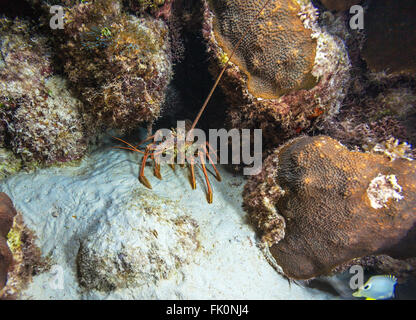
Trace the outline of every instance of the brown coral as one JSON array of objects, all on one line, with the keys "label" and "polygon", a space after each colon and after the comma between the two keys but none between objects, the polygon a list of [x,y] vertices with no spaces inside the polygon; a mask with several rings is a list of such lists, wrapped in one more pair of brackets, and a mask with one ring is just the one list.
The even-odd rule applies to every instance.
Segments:
[{"label": "brown coral", "polygon": [[[278,97],[287,92],[303,88],[310,88],[317,82],[311,73],[315,58],[316,48],[316,40],[311,38],[311,30],[305,29],[298,15],[300,8],[296,2],[291,0],[272,1],[265,9],[263,13],[251,27],[253,31],[248,33],[243,39],[232,60],[248,76],[248,90],[255,96],[269,99]],[[250,24],[255,18],[262,5],[258,0],[237,0],[233,1],[217,0],[210,1],[214,14],[213,26],[216,39],[227,55],[229,55]]]},{"label": "brown coral", "polygon": [[13,223],[13,219],[16,214],[16,211],[14,207],[10,198],[6,194],[1,192],[0,195],[0,291],[6,283],[8,270],[12,262],[12,255],[8,246],[6,238],[9,231]]},{"label": "brown coral", "polygon": [[[331,34],[323,27],[318,24],[318,11],[309,1],[299,6],[296,1],[272,1],[270,8],[248,32],[242,43],[244,49],[240,55],[246,60],[238,59],[232,60],[220,83],[230,106],[228,110],[228,125],[233,128],[261,128],[263,132],[263,141],[266,148],[276,146],[289,138],[318,127],[321,120],[330,118],[337,113],[348,87],[350,63],[346,49],[342,40]],[[255,12],[260,9],[261,3],[255,5],[251,0],[247,4],[230,0],[222,11],[213,5],[205,4],[203,33],[208,45],[208,50],[214,58],[211,69],[211,74],[218,75],[220,69],[227,60],[230,49],[247,27],[248,16],[244,9],[251,8],[254,12],[249,15],[252,22]],[[278,94],[270,95],[268,89],[261,93],[252,92],[250,82],[257,77],[250,74],[256,59],[260,61],[262,68],[273,70],[283,70],[285,75],[281,74],[283,78],[300,80],[297,85],[288,85],[276,82]],[[298,58],[304,61],[292,65],[288,64],[283,69],[281,65],[263,63],[274,56],[274,63],[279,59],[284,62],[294,50],[299,50]],[[241,14],[238,23],[224,22],[219,23],[227,12],[228,7]],[[265,33],[258,32],[261,25],[272,19],[277,19],[270,27],[274,32]],[[301,85],[310,74],[320,80],[313,87]],[[221,33],[217,31],[216,23],[227,32],[236,34],[227,43]],[[262,52],[262,47],[266,45],[272,46],[274,42],[276,52]],[[274,72],[257,69],[269,77]],[[274,13],[270,13],[280,3],[281,8]],[[286,27],[280,30],[273,29],[284,24]],[[299,54],[303,51],[308,54],[308,58]],[[293,38],[296,33],[302,34],[297,38]],[[312,64],[305,62],[312,58]],[[257,51],[266,56],[260,55],[256,56]],[[287,26],[291,22],[294,28]],[[299,76],[302,69],[303,76]],[[270,100],[265,98],[276,97]],[[304,41],[300,45],[299,40]]]},{"label": "brown coral", "polygon": [[252,178],[245,187],[244,196],[244,203],[253,222],[262,234],[263,240],[268,242],[271,253],[286,275],[292,278],[305,279],[328,273],[334,268],[353,259],[370,255],[386,254],[396,258],[405,258],[415,256],[416,250],[416,162],[401,158],[392,161],[386,156],[375,154],[350,151],[334,139],[325,136],[311,137],[304,136],[293,140],[280,147],[266,159],[262,173]]}]

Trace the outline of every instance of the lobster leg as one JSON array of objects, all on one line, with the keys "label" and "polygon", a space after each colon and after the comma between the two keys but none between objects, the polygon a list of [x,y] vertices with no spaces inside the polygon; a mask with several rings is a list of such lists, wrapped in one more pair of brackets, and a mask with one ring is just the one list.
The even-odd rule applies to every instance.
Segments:
[{"label": "lobster leg", "polygon": [[139,143],[135,148],[137,148],[141,145],[151,140],[156,136],[154,135],[148,137],[147,138]]},{"label": "lobster leg", "polygon": [[113,138],[122,142],[129,146],[130,147],[122,147],[116,146],[118,147],[114,147],[112,148],[124,149],[133,151],[138,152],[144,154],[144,152],[138,149],[132,145],[125,141],[119,138],[112,136]]},{"label": "lobster leg", "polygon": [[151,159],[153,160],[154,164],[154,174],[158,179],[162,180],[162,177],[160,171],[160,165],[157,161],[154,155],[155,154],[151,154]]},{"label": "lobster leg", "polygon": [[172,154],[169,165],[172,169],[174,172],[175,170],[175,156],[176,155]]},{"label": "lobster leg", "polygon": [[199,156],[201,161],[201,164],[205,178],[207,186],[208,191],[207,196],[207,202],[211,204],[213,200],[213,195],[207,172],[205,164],[205,160],[202,152],[199,152]]},{"label": "lobster leg", "polygon": [[192,189],[196,189],[196,181],[195,176],[194,163],[193,158],[190,163],[191,180],[191,185]]},{"label": "lobster leg", "polygon": [[[208,159],[212,166],[216,174],[216,177],[217,181],[222,181],[222,179],[212,159],[210,156],[208,151],[206,147],[204,145],[204,149],[208,158]],[[211,150],[217,158],[218,158],[216,154],[213,150]],[[210,146],[207,141],[206,143],[209,148]]]},{"label": "lobster leg", "polygon": [[218,162],[219,159],[219,155],[218,157],[217,153],[212,147],[209,143],[210,142],[206,141],[206,145],[215,157],[215,158]]},{"label": "lobster leg", "polygon": [[148,180],[144,175],[144,170],[148,156],[150,155],[150,146],[147,146],[141,163],[139,175],[139,181],[145,186],[150,189],[152,189],[152,187]]}]

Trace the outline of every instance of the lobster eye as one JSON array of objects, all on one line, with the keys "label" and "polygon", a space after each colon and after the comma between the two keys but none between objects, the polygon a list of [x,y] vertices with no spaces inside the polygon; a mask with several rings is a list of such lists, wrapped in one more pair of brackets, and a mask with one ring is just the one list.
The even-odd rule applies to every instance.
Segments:
[{"label": "lobster eye", "polygon": [[370,285],[368,284],[364,286],[364,289],[367,290],[370,288]]}]

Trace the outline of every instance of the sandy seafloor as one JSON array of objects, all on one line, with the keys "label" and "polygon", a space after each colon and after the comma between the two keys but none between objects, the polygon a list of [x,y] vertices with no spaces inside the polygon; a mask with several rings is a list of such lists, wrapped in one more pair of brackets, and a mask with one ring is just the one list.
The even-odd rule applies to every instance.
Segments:
[{"label": "sandy seafloor", "polygon": [[[22,294],[21,299],[330,299],[334,297],[315,289],[306,288],[294,283],[290,284],[269,265],[258,246],[254,231],[246,222],[246,215],[242,208],[242,190],[245,182],[243,177],[232,174],[219,166],[223,181],[219,182],[210,176],[214,194],[213,204],[207,204],[202,172],[198,170],[196,191],[191,189],[186,168],[178,168],[174,171],[168,166],[162,166],[162,182],[152,175],[151,167],[146,167],[145,173],[154,188],[147,190],[137,179],[139,154],[112,148],[116,143],[112,142],[92,153],[77,167],[41,169],[34,173],[20,173],[0,182],[0,190],[10,195],[17,209],[22,212],[25,222],[35,233],[43,255],[51,257],[53,264],[59,266],[64,272],[63,290],[49,285],[54,276],[51,270],[34,277],[33,281]],[[198,237],[200,249],[187,252],[185,262],[174,267],[167,267],[171,272],[164,276],[157,275],[158,271],[153,269],[132,285],[109,292],[84,289],[78,284],[76,261],[80,243],[88,237],[90,244],[109,242],[103,250],[111,249],[114,242],[122,242],[126,240],[134,246],[145,246],[149,236],[137,234],[136,226],[144,215],[139,199],[159,199],[157,205],[169,215],[182,211],[196,222],[199,230]],[[156,245],[156,254],[169,266],[169,248],[180,250],[171,242],[179,240],[156,226],[160,229],[158,239],[152,239],[152,245]],[[114,232],[108,232],[115,224],[118,229]],[[155,220],[146,220],[147,225],[158,222]],[[159,205],[166,200],[169,205]],[[175,207],[171,211],[169,203]]]}]

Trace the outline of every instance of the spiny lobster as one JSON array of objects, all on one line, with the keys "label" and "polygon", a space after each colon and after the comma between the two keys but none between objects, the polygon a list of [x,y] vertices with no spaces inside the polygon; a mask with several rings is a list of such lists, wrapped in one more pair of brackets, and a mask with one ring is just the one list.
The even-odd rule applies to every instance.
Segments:
[{"label": "spiny lobster", "polygon": [[[158,161],[158,156],[163,155],[169,155],[172,161],[170,164],[174,170],[174,163],[179,153],[187,153],[191,152],[200,162],[204,175],[207,186],[207,199],[208,203],[212,203],[213,199],[212,189],[210,184],[206,167],[206,158],[213,167],[217,180],[221,182],[221,177],[215,165],[211,155],[219,159],[215,151],[206,141],[202,144],[196,145],[193,138],[191,139],[192,133],[202,114],[209,102],[222,77],[228,66],[229,62],[254,23],[261,14],[265,8],[272,0],[267,0],[261,8],[245,32],[239,40],[229,56],[196,117],[192,124],[186,123],[186,139],[180,150],[178,147],[178,133],[174,131],[171,136],[161,141],[155,138],[156,134],[148,137],[139,144],[135,146],[117,137],[112,137],[127,145],[116,147],[117,148],[129,150],[143,154],[140,167],[139,176],[139,181],[148,188],[153,188],[144,174],[144,169],[147,161],[150,157],[154,164],[154,174],[158,179],[162,179],[160,171],[160,161]],[[191,176],[191,183],[192,189],[196,189],[195,170],[195,158],[191,157],[189,161]],[[153,141],[146,146],[144,151],[137,148],[148,141]]]}]

